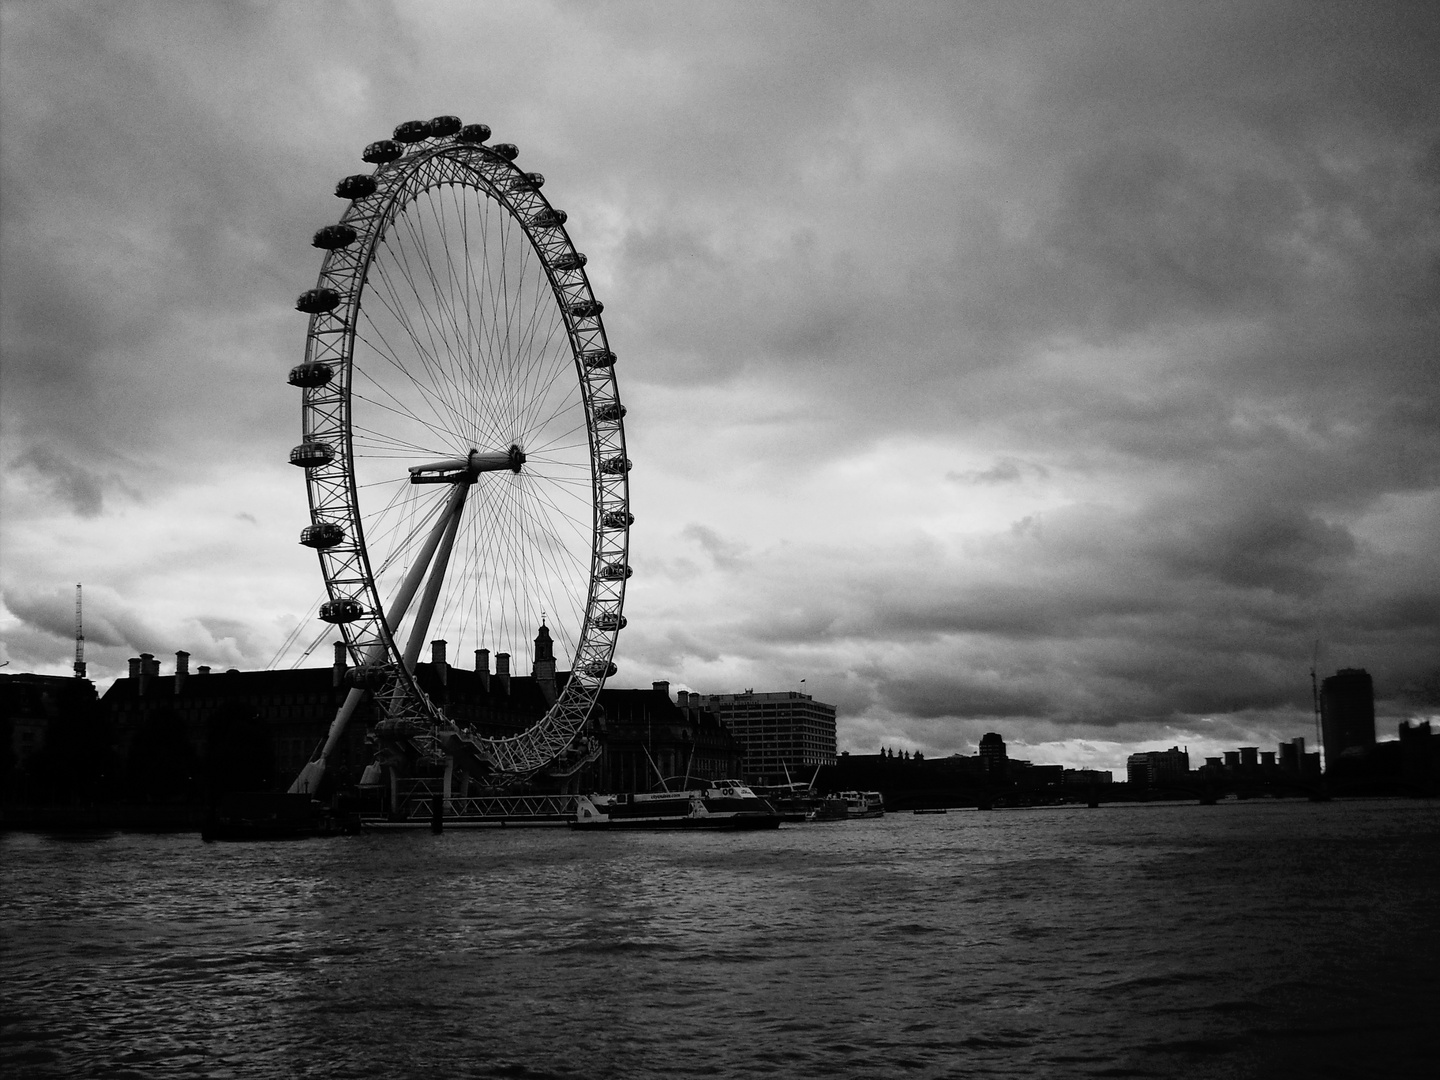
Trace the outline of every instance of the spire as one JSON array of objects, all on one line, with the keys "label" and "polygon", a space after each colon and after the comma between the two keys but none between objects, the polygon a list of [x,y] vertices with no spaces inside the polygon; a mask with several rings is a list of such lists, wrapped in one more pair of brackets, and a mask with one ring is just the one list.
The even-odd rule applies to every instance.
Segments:
[{"label": "spire", "polygon": [[554,662],[553,649],[553,642],[547,626],[542,622],[534,641],[535,649],[534,660],[537,664],[543,661]]},{"label": "spire", "polygon": [[547,703],[552,705],[558,696],[558,688],[556,680],[556,665],[553,653],[553,643],[548,629],[542,621],[534,641],[535,648],[532,674]]}]

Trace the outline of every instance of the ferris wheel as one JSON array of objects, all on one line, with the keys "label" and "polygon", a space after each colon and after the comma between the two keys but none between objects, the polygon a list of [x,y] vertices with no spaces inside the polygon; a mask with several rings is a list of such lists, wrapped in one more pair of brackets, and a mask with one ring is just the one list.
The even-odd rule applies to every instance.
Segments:
[{"label": "ferris wheel", "polygon": [[[296,308],[310,315],[304,360],[288,377],[303,393],[303,440],[289,456],[305,473],[312,519],[300,541],[317,551],[328,595],[319,616],[340,629],[350,656],[352,689],[320,748],[290,790],[313,792],[345,727],[366,693],[376,702],[376,735],[433,757],[460,736],[500,780],[528,776],[554,762],[579,739],[613,662],[629,575],[629,469],[614,359],[580,254],[564,228],[568,216],[542,195],[543,175],[519,169],[515,145],[489,142],[490,128],[444,116],[399,124],[392,138],[369,144],[362,156],[375,170],[343,178],[334,191],[347,204],[338,222],[316,231],[312,244],[325,252],[316,287],[300,295]],[[425,642],[442,638],[460,654],[526,657],[538,628],[550,634],[562,673],[547,712],[513,738],[483,738],[456,725],[416,682],[415,667]]]}]

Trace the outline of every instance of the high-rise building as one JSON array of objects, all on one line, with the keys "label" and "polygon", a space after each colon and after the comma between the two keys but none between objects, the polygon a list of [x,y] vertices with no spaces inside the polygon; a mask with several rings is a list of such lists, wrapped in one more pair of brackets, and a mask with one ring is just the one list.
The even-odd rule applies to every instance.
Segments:
[{"label": "high-rise building", "polygon": [[1351,758],[1364,757],[1375,745],[1374,689],[1371,676],[1363,669],[1343,669],[1322,681],[1320,699],[1326,770],[1334,767],[1348,751]]},{"label": "high-rise building", "polygon": [[793,691],[761,693],[747,691],[741,694],[689,695],[690,704],[702,704],[714,711],[744,747],[744,780],[759,783],[784,783],[787,773],[793,780],[808,780],[818,766],[835,764],[837,748],[836,710],[834,706],[816,701],[810,696]]},{"label": "high-rise building", "polygon": [[1007,773],[1008,757],[1005,741],[998,733],[988,732],[980,740],[978,752],[985,773],[989,776],[999,778]]},{"label": "high-rise building", "polygon": [[[1173,747],[1165,751],[1140,752],[1130,755],[1127,760],[1127,782],[1138,787],[1161,787],[1171,782],[1184,781],[1189,775],[1188,749]],[[1227,766],[1230,756],[1226,754]],[[1235,758],[1238,764],[1238,753]]]}]

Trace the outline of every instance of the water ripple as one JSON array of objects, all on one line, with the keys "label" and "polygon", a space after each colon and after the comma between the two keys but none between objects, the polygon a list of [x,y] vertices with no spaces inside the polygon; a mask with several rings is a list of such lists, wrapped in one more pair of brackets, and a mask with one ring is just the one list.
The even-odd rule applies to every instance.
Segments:
[{"label": "water ripple", "polygon": [[741,836],[587,836],[552,830],[391,834],[285,844],[202,845],[192,836],[106,834],[77,839],[18,833],[0,836],[0,1067],[6,1077],[355,1076],[430,1075],[566,1080],[613,1077],[1215,1077],[1428,1075],[1440,939],[1431,909],[1440,871],[1438,814],[1424,803],[1379,802],[1047,810],[886,819]]}]

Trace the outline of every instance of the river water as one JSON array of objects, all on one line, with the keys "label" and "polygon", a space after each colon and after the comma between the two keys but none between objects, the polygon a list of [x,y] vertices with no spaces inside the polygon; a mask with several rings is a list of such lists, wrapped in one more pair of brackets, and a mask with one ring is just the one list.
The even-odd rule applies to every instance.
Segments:
[{"label": "river water", "polygon": [[193,835],[0,835],[0,1073],[7,1077],[136,1076],[642,1078],[769,1077],[1435,1077],[1440,996],[1440,805],[1380,800],[1117,806],[890,816],[874,821],[797,825],[759,834],[578,834],[552,828],[391,833],[285,843],[204,844]]}]

